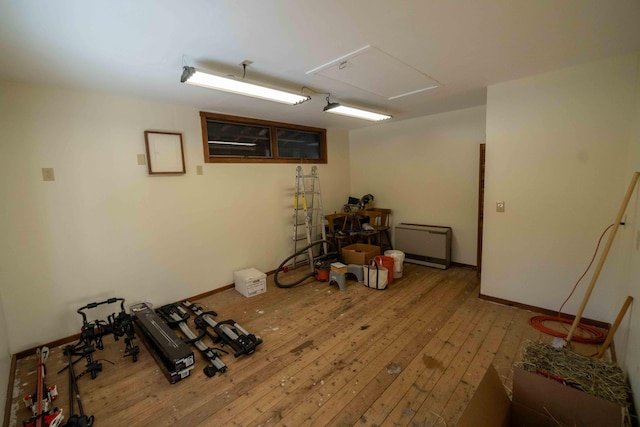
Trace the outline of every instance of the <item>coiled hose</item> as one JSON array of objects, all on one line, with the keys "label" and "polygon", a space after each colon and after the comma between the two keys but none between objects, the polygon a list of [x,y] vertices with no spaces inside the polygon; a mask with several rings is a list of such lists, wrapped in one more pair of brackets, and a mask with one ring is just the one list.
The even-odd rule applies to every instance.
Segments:
[{"label": "coiled hose", "polygon": [[[580,282],[584,277],[591,267],[595,258],[605,233],[615,225],[611,223],[602,233],[599,239],[592,257],[587,267],[575,284],[569,295],[562,304],[558,312],[557,316],[553,316],[541,315],[532,317],[529,322],[532,327],[548,335],[560,338],[566,338],[569,332],[563,324],[573,324],[573,320],[561,317],[562,309],[572,296]],[[576,336],[572,337],[573,341],[582,343],[595,344],[603,343],[606,338],[606,334],[598,328],[583,323],[579,323],[577,327],[591,336],[586,337],[582,336]],[[566,332],[558,331],[544,325],[545,322],[558,322],[563,326]]]},{"label": "coiled hose", "polygon": [[[326,243],[330,246],[333,251],[334,247],[333,242],[326,240],[321,240],[314,242],[302,249],[283,261],[277,269],[274,275],[274,281],[277,286],[281,288],[290,288],[295,286],[303,282],[311,277],[315,277],[316,275],[315,271],[312,272],[296,281],[292,283],[286,284],[281,283],[278,279],[278,277],[281,272],[285,272],[285,273],[289,271],[286,265],[290,260],[304,253],[304,252],[317,245]],[[316,261],[320,261],[325,260],[333,256],[337,257],[337,252],[330,252],[313,259]]]}]

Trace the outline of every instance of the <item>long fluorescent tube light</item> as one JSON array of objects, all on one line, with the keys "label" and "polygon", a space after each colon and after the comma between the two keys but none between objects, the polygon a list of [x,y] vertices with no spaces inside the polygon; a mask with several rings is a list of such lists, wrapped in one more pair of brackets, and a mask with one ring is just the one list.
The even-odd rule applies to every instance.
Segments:
[{"label": "long fluorescent tube light", "polygon": [[343,115],[373,121],[380,121],[390,119],[392,118],[392,116],[368,111],[356,108],[344,106],[338,103],[329,103],[324,107],[323,111],[331,113]]},{"label": "long fluorescent tube light", "polygon": [[309,96],[300,95],[287,92],[262,86],[215,75],[196,70],[194,67],[184,66],[181,78],[181,82],[203,87],[229,92],[292,105],[296,105],[311,99]]},{"label": "long fluorescent tube light", "polygon": [[218,141],[208,141],[209,144],[224,145],[244,146],[255,146],[258,144],[254,143],[246,143],[238,142]]}]

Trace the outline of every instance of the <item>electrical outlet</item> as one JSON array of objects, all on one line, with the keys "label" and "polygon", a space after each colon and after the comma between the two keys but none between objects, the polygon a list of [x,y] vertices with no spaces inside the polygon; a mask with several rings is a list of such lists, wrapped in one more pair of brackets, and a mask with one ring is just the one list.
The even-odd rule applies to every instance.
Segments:
[{"label": "electrical outlet", "polygon": [[146,165],[146,155],[144,154],[137,154],[137,164],[140,165]]},{"label": "electrical outlet", "polygon": [[199,175],[203,175],[203,169],[202,165],[197,165],[196,168],[196,174]]},{"label": "electrical outlet", "polygon": [[503,201],[500,201],[496,202],[496,212],[500,212],[501,213],[505,212],[505,202]]},{"label": "electrical outlet", "polygon": [[53,168],[42,168],[42,173],[43,181],[55,181],[55,177],[54,170]]}]

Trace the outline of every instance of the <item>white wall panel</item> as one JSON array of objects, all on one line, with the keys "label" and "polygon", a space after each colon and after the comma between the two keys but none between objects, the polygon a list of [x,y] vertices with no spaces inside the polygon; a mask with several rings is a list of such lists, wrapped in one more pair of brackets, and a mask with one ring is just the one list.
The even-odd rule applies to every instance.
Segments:
[{"label": "white wall panel", "polygon": [[394,224],[403,222],[447,226],[453,228],[452,247],[452,261],[476,266],[478,202],[479,144],[484,142],[485,128],[485,107],[483,106],[398,122],[385,123],[350,132],[351,186],[351,195],[357,197],[370,193],[375,196],[375,206],[392,209]]},{"label": "white wall panel", "polygon": [[[0,291],[9,328],[9,350],[13,353],[76,333],[81,325],[76,309],[84,304],[114,296],[126,298],[127,302],[144,301],[161,304],[199,294],[233,283],[232,271],[252,266],[266,272],[275,268],[293,251],[291,221],[296,164],[204,164],[198,109],[106,95],[0,82],[0,162],[1,226]],[[147,167],[138,165],[136,155],[145,152],[144,130],[159,130],[183,132],[187,174],[172,176],[148,176]],[[328,131],[329,164],[319,166],[325,208],[337,209],[348,195],[348,134],[342,130]],[[40,168],[54,167],[55,182],[43,182]],[[196,165],[203,165],[204,175],[195,175]]]}]

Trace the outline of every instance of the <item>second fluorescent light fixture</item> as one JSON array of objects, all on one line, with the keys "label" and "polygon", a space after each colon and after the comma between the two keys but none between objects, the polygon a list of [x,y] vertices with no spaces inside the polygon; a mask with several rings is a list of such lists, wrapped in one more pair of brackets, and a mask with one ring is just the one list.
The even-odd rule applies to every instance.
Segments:
[{"label": "second fluorescent light fixture", "polygon": [[374,121],[380,121],[390,119],[392,118],[392,116],[373,112],[356,108],[345,106],[335,102],[332,103],[328,102],[328,104],[324,107],[323,111],[331,113],[343,115],[367,120]]},{"label": "second fluorescent light fixture", "polygon": [[300,95],[270,88],[263,86],[199,71],[192,67],[184,66],[181,78],[181,82],[203,87],[239,94],[292,105],[296,105],[311,99],[309,96]]}]

